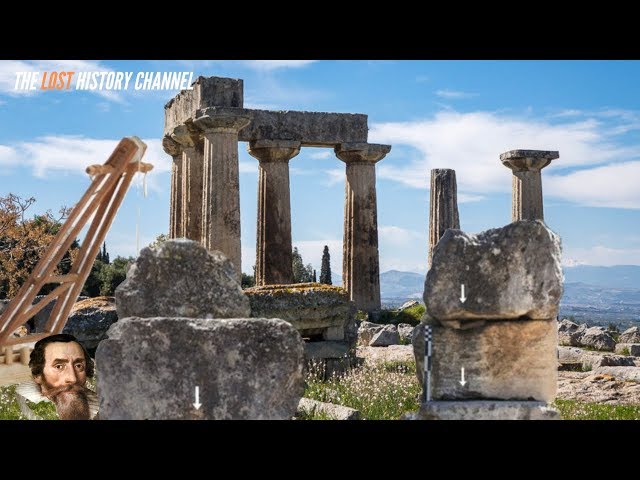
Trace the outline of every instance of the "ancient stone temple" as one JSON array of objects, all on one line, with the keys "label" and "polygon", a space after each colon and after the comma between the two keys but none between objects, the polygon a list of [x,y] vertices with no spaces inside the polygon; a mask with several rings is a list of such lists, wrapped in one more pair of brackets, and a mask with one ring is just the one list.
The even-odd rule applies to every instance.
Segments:
[{"label": "ancient stone temple", "polygon": [[375,166],[390,150],[390,145],[368,144],[367,115],[357,114],[293,111],[274,111],[243,108],[243,80],[214,77],[199,77],[190,90],[183,90],[165,106],[164,150],[173,158],[170,217],[170,238],[185,237],[199,242],[209,250],[220,250],[233,262],[238,280],[241,275],[241,246],[238,141],[247,142],[248,151],[259,163],[256,257],[256,285],[288,284],[292,281],[292,243],[289,174],[289,162],[305,147],[322,147],[334,149],[336,157],[346,163],[346,175],[343,262],[343,283],[358,308],[372,312],[380,308],[379,266]]}]

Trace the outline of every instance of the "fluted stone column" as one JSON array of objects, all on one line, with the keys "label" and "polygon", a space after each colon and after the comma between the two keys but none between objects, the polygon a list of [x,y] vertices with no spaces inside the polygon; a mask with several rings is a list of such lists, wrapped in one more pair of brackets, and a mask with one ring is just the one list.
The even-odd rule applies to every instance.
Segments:
[{"label": "fluted stone column", "polygon": [[202,238],[201,228],[202,218],[202,208],[203,186],[202,178],[203,170],[202,142],[197,131],[190,125],[182,125],[175,128],[171,136],[182,148],[182,182],[181,191],[182,197],[181,226],[175,231],[181,231],[183,237],[196,241],[201,242]]},{"label": "fluted stone column", "polygon": [[428,264],[430,268],[433,251],[437,243],[448,228],[460,229],[457,199],[457,187],[455,170],[451,169],[431,169],[430,197],[429,222],[429,247]]},{"label": "fluted stone column", "polygon": [[298,155],[300,148],[301,142],[274,140],[251,141],[247,148],[250,155],[259,160],[256,260],[255,282],[257,286],[279,284],[289,284],[293,282],[291,220],[289,174],[289,160]]},{"label": "fluted stone column", "polygon": [[249,117],[231,113],[222,112],[200,117],[194,121],[195,125],[202,130],[204,139],[204,155],[202,221],[202,243],[209,250],[220,250],[229,258],[236,268],[237,280],[241,281],[241,234],[238,155],[238,131],[249,123]]},{"label": "fluted stone column", "polygon": [[501,162],[513,171],[512,196],[512,221],[540,219],[544,221],[541,175],[541,169],[545,167],[553,160],[559,158],[559,151],[527,150],[511,150],[500,155]]},{"label": "fluted stone column", "polygon": [[171,174],[169,235],[170,239],[183,237],[182,224],[183,195],[182,192],[182,167],[183,163],[182,158],[182,146],[169,136],[165,136],[162,143],[164,151],[173,158]]},{"label": "fluted stone column", "polygon": [[357,308],[370,312],[378,311],[381,306],[380,293],[376,187],[375,178],[375,163],[381,160],[390,150],[392,146],[364,143],[347,143],[336,146],[335,151],[338,158],[346,163],[345,213],[343,251],[343,286],[349,293]]}]

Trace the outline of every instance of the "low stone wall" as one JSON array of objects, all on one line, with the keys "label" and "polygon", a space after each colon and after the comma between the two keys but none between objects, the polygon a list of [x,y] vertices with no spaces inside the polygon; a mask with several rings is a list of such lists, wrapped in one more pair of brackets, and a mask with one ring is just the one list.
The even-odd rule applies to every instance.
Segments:
[{"label": "low stone wall", "polygon": [[291,323],[305,340],[305,358],[307,362],[307,368],[312,368],[325,377],[341,373],[355,365],[355,347],[357,339],[357,324],[355,318],[355,307],[349,299],[348,294],[343,288],[317,283],[302,283],[304,284],[273,285],[249,288],[245,290],[251,306],[251,317],[280,318]]}]

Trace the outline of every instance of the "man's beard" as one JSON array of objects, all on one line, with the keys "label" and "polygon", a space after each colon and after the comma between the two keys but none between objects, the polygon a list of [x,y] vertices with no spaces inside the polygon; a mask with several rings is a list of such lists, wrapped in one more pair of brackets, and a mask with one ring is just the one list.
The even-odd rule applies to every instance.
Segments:
[{"label": "man's beard", "polygon": [[50,399],[56,406],[56,410],[61,420],[89,420],[91,417],[88,400],[85,387],[78,385],[69,385],[58,387],[50,387],[45,380],[43,385],[41,385],[43,395]]}]

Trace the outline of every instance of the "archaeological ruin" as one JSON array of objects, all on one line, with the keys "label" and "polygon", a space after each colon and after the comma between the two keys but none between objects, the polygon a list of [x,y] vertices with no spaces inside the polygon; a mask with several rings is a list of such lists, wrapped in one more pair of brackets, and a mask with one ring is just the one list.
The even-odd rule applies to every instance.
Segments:
[{"label": "archaeological ruin", "polygon": [[557,384],[557,314],[563,290],[560,238],[547,228],[543,221],[541,169],[560,156],[557,151],[513,150],[500,155],[500,161],[513,171],[512,198],[512,223],[471,236],[460,230],[455,172],[451,170],[432,169],[429,233],[429,265],[423,297],[427,312],[413,343],[419,381],[423,384],[423,405],[413,418],[434,419],[558,419],[557,412],[548,405],[555,399]]},{"label": "archaeological ruin", "polygon": [[241,249],[238,141],[247,142],[248,151],[259,163],[256,257],[256,286],[292,283],[292,243],[289,180],[289,161],[297,155],[302,147],[333,148],[337,158],[346,164],[343,259],[343,285],[358,309],[374,312],[380,309],[379,266],[375,164],[391,150],[390,145],[368,144],[367,115],[356,114],[295,111],[274,111],[243,108],[243,80],[217,77],[198,77],[191,90],[183,90],[165,106],[164,149],[173,159],[171,187],[170,238],[184,237],[199,242],[210,251],[219,250],[229,257],[235,267],[237,278],[241,275]]}]

